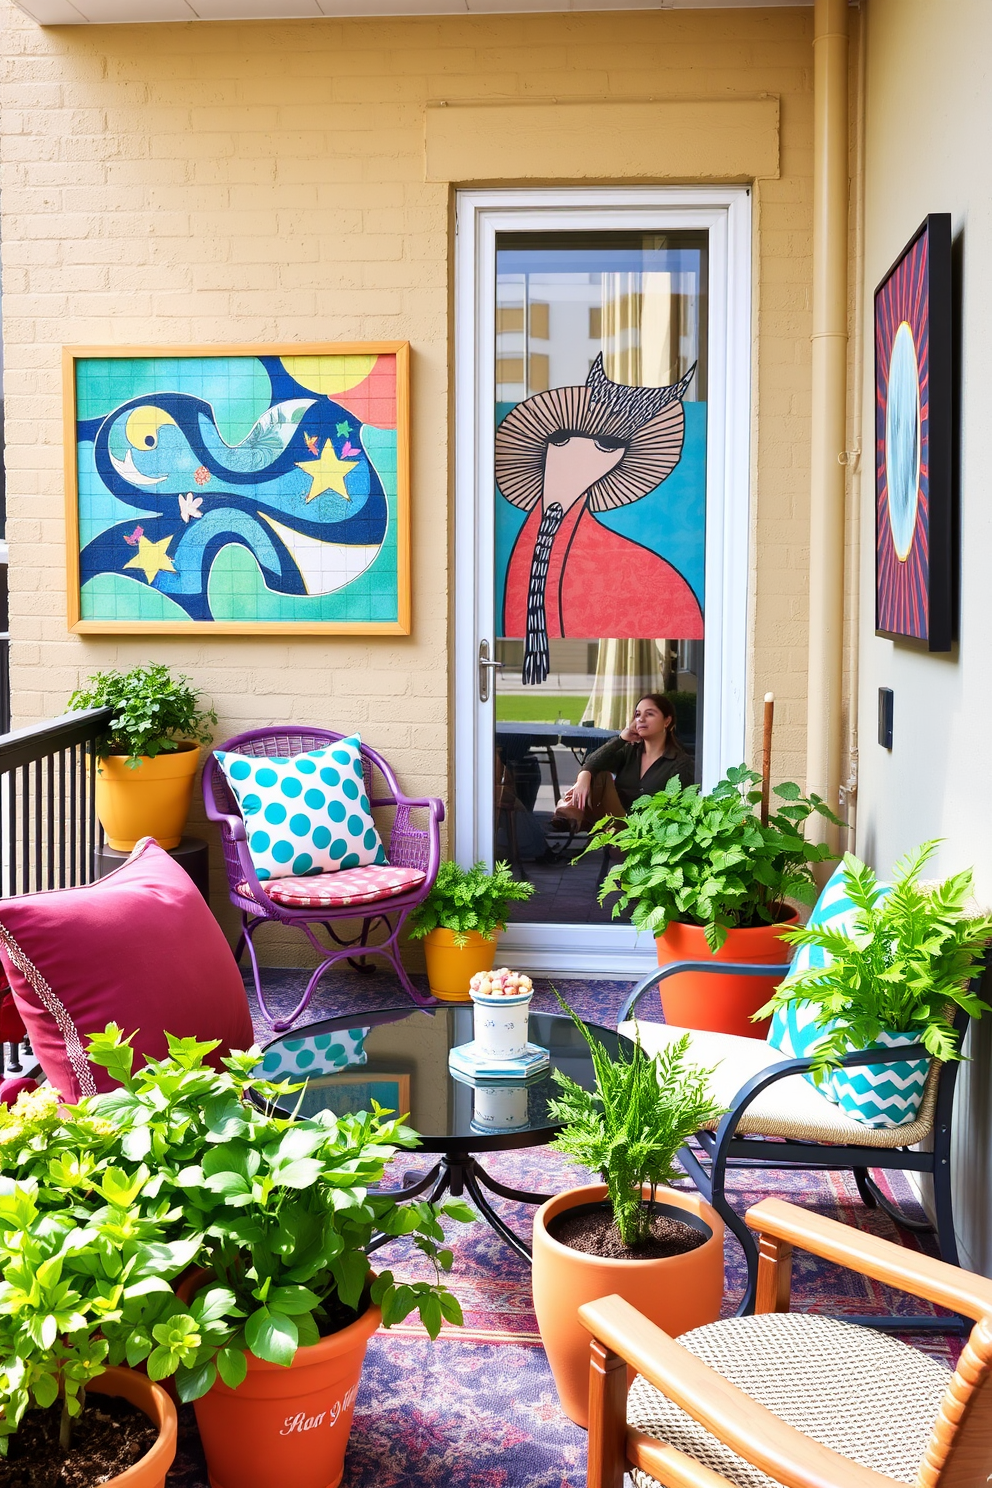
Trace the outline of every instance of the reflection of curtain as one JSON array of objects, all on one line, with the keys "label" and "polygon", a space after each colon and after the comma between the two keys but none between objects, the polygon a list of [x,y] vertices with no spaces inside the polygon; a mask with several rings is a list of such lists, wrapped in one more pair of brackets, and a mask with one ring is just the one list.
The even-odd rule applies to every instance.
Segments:
[{"label": "reflection of curtain", "polygon": [[662,658],[667,642],[662,640],[604,639],[599,642],[596,672],[592,691],[583,716],[584,720],[591,720],[596,727],[620,730],[628,724],[638,701],[648,692],[660,692],[664,690]]},{"label": "reflection of curtain", "polygon": [[612,380],[631,386],[666,386],[676,380],[680,327],[677,323],[683,296],[672,295],[672,277],[671,273],[647,272],[643,273],[603,273],[602,278],[602,341],[605,371]]}]

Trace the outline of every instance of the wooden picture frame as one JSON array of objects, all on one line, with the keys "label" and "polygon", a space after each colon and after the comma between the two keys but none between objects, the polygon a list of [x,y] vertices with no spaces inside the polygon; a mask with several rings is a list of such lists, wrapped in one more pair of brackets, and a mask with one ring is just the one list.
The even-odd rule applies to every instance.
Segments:
[{"label": "wooden picture frame", "polygon": [[[391,1111],[398,1117],[408,1116],[410,1109],[411,1077],[409,1073],[382,1072],[359,1066],[351,1070],[307,1077],[307,1088],[303,1095],[299,1115],[310,1116],[322,1109],[332,1109],[335,1115],[342,1116],[370,1110],[373,1097],[384,1108]],[[333,1105],[327,1092],[334,1091]]]},{"label": "wooden picture frame", "polygon": [[953,475],[951,215],[933,213],[926,218],[877,287],[874,299],[876,520],[876,634],[892,638],[908,638],[925,643],[931,652],[950,650],[955,630]]},{"label": "wooden picture frame", "polygon": [[68,625],[75,634],[411,634],[409,342],[148,347],[65,347],[63,381]]}]

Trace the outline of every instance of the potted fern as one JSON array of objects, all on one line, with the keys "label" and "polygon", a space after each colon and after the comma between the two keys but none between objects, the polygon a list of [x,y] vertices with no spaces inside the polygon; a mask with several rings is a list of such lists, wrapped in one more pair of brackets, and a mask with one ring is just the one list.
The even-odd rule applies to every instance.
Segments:
[{"label": "potted fern", "polygon": [[800,949],[792,971],[757,1017],[778,1013],[792,1051],[816,1058],[806,1077],[854,1119],[872,1127],[887,1128],[913,1121],[917,1116],[931,1061],[926,1058],[842,1068],[839,1060],[851,1051],[923,1044],[930,1056],[944,1061],[962,1058],[952,1017],[959,1006],[976,1018],[989,1008],[968,986],[992,930],[992,916],[974,910],[972,873],[964,871],[936,884],[921,883],[921,873],[939,844],[929,840],[899,861],[891,885],[880,882],[871,868],[849,853],[838,872],[850,907],[841,919],[783,931],[783,939]]},{"label": "potted fern", "polygon": [[[599,823],[586,852],[609,846],[621,855],[600,886],[600,903],[615,892],[614,918],[629,907],[634,927],[655,936],[659,963],[718,960],[771,965],[786,960],[781,938],[783,927],[796,922],[797,912],[788,900],[812,905],[819,894],[812,867],[832,855],[828,846],[805,840],[805,824],[815,814],[837,824],[832,810],[817,796],[804,797],[796,784],[787,781],[773,788],[778,802],[764,824],[757,810],[761,799],[760,777],[743,765],[734,768],[708,794],[673,778],[661,792],[636,800],[619,828],[612,820]],[[682,972],[660,984],[665,1021],[676,1026],[754,1037],[751,1016],[773,989],[773,979]]]},{"label": "potted fern", "polygon": [[432,891],[409,918],[410,937],[423,940],[431,993],[443,1001],[470,1002],[469,983],[475,974],[493,969],[498,932],[505,929],[509,903],[527,901],[535,891],[532,883],[515,880],[507,862],[497,862],[491,873],[481,861],[466,870],[450,860],[441,863]]},{"label": "potted fern", "polygon": [[166,850],[179,845],[188,815],[199,758],[199,746],[211,742],[210,725],[218,722],[214,710],[202,708],[189,677],[173,677],[166,665],[152,662],[123,672],[113,670],[96,673],[68,699],[70,711],[110,706],[115,712],[97,743],[96,809],[110,848],[129,852],[142,837],[151,836]]},{"label": "potted fern", "polygon": [[559,1069],[554,1074],[562,1093],[548,1108],[563,1129],[551,1146],[601,1174],[601,1182],[561,1192],[538,1209],[534,1222],[532,1285],[538,1324],[564,1411],[579,1425],[587,1425],[589,1338],[576,1316],[580,1305],[607,1295],[618,1294],[672,1335],[717,1319],[723,1294],[723,1224],[715,1210],[695,1191],[668,1187],[679,1173],[674,1161],[679,1150],[698,1129],[715,1125],[723,1111],[710,1096],[707,1071],[686,1063],[689,1035],[650,1058],[638,1043],[614,1059],[568,1005],[558,998],[591,1048],[596,1088],[587,1091]]}]

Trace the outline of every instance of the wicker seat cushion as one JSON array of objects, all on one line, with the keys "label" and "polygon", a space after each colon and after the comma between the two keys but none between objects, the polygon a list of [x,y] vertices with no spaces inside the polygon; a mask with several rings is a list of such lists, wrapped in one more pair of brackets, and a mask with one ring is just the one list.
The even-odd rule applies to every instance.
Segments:
[{"label": "wicker seat cushion", "polygon": [[[683,1334],[678,1342],[790,1426],[848,1458],[900,1482],[913,1482],[921,1463],[943,1395],[952,1376],[946,1366],[899,1341],[866,1328],[808,1314],[776,1313],[724,1320]],[[773,1479],[738,1456],[639,1376],[635,1380],[628,1399],[628,1425],[679,1449],[743,1488],[777,1488]],[[637,1488],[656,1488],[654,1479],[642,1471],[631,1472]]]},{"label": "wicker seat cushion", "polygon": [[[847,1116],[842,1109],[824,1096],[800,1074],[772,1083],[747,1109],[737,1128],[739,1134],[789,1137],[800,1140],[884,1148],[907,1146],[924,1140],[932,1130],[940,1065],[933,1061],[916,1121],[896,1127],[872,1128]],[[784,1061],[787,1057],[764,1041],[637,1020],[623,1023],[618,1030],[633,1040],[638,1035],[645,1050],[651,1055],[690,1032],[690,1060],[714,1071],[710,1078],[711,1093],[721,1106],[729,1108],[741,1087],[756,1074]]]},{"label": "wicker seat cushion", "polygon": [[[335,908],[371,903],[397,896],[420,886],[427,876],[422,870],[388,865],[372,865],[311,876],[288,877],[268,882],[264,890],[273,901],[287,908]],[[238,885],[237,893],[252,899],[250,887],[245,882]]]}]

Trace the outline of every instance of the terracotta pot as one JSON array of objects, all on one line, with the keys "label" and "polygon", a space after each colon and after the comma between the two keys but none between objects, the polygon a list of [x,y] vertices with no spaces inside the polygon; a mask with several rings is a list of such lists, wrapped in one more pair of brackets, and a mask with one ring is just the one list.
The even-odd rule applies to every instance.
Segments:
[{"label": "terracotta pot", "polygon": [[428,933],[423,939],[427,970],[431,993],[440,1000],[466,1003],[470,1001],[469,984],[472,976],[481,971],[493,970],[497,941],[495,936],[487,938],[474,931],[469,931],[466,944],[461,947],[454,944],[454,931],[438,928]]},{"label": "terracotta pot", "polygon": [[176,1455],[177,1428],[176,1408],[163,1389],[144,1375],[123,1367],[108,1367],[103,1374],[89,1383],[86,1388],[87,1395],[105,1395],[123,1398],[141,1409],[158,1428],[158,1439],[139,1461],[119,1475],[107,1480],[108,1488],[165,1488],[166,1476]]},{"label": "terracotta pot", "polygon": [[141,757],[137,766],[131,770],[124,755],[110,755],[98,761],[95,792],[96,809],[110,848],[130,852],[142,837],[152,836],[162,848],[171,849],[179,845],[189,812],[194,782],[199,762],[199,747],[193,743],[182,743],[177,750],[159,754],[153,758]]},{"label": "terracotta pot", "polygon": [[672,1336],[718,1319],[724,1289],[723,1224],[715,1210],[697,1193],[662,1189],[659,1202],[677,1217],[695,1217],[709,1232],[709,1238],[699,1248],[680,1256],[637,1261],[598,1258],[557,1242],[548,1231],[548,1223],[566,1210],[606,1199],[606,1185],[594,1185],[563,1192],[542,1205],[534,1219],[532,1278],[535,1312],[563,1410],[578,1426],[588,1426],[590,1335],[576,1317],[579,1306],[609,1295],[619,1295]]},{"label": "terracotta pot", "polygon": [[[751,1022],[751,1015],[768,1000],[780,977],[711,976],[701,973],[681,973],[661,983],[659,990],[665,1021],[677,1027],[718,1032],[751,1038],[765,1038],[770,1020]],[[780,939],[781,931],[798,923],[797,911],[790,908],[778,924],[745,929],[729,929],[725,943],[715,955],[708,947],[702,927],[675,922],[669,924],[663,936],[655,938],[659,966],[682,960],[742,962],[752,964],[783,964],[791,960],[792,948]]]},{"label": "terracotta pot", "polygon": [[[381,1309],[372,1305],[353,1324],[311,1346],[299,1348],[288,1368],[247,1356],[248,1374],[240,1386],[233,1391],[219,1379],[194,1407],[212,1488],[336,1488],[341,1480],[360,1377],[368,1341],[381,1322]],[[176,1289],[184,1301],[205,1281],[204,1273],[199,1273]]]}]

